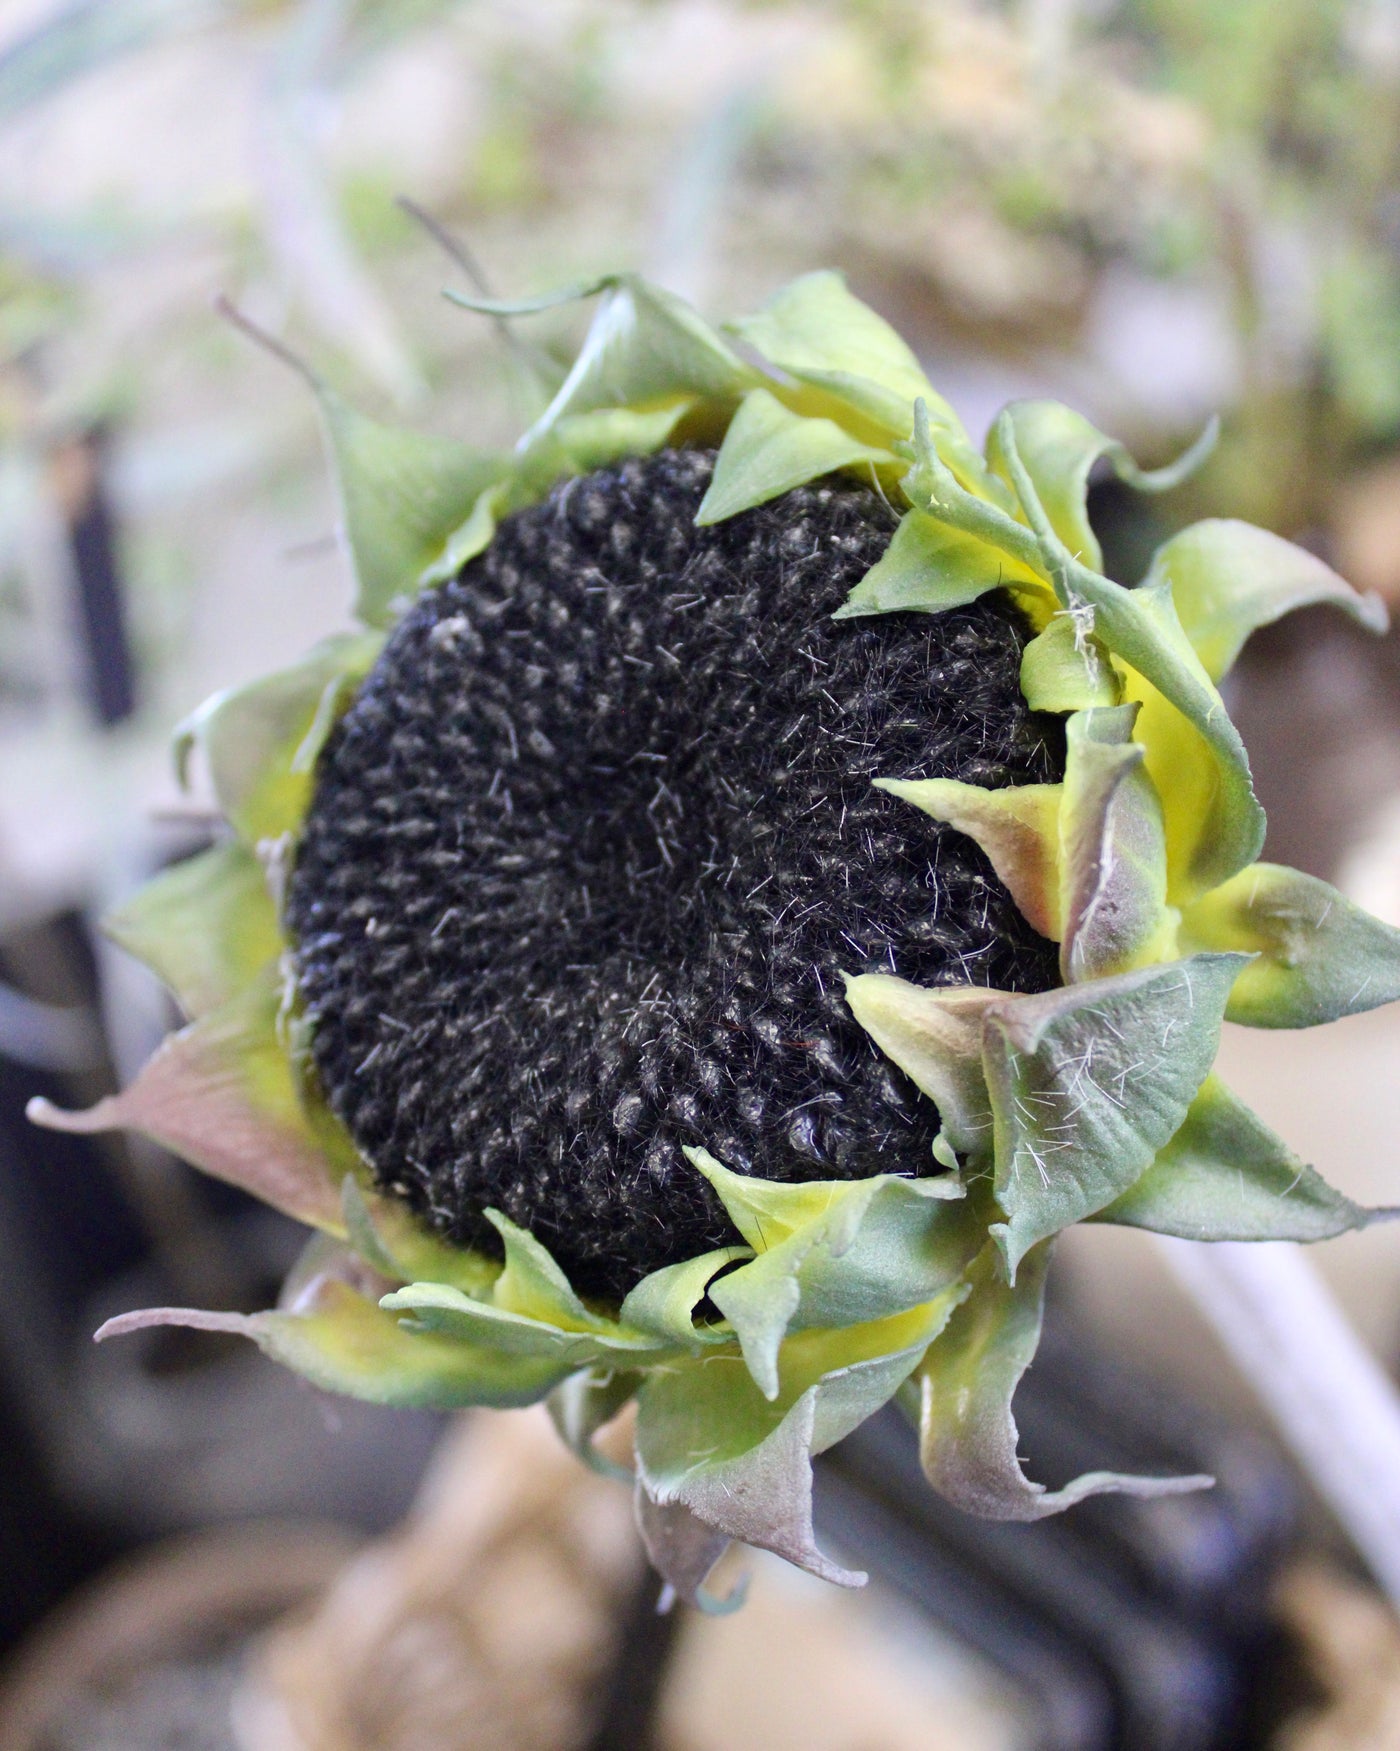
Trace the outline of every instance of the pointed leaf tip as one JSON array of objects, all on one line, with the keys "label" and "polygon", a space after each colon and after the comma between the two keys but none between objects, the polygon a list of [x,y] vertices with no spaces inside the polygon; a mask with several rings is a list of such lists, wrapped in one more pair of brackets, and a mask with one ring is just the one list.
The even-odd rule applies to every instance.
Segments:
[{"label": "pointed leaf tip", "polygon": [[355,615],[368,627],[383,628],[391,624],[400,606],[417,591],[420,578],[437,558],[451,535],[465,523],[482,495],[505,480],[514,466],[509,456],[474,450],[450,440],[386,426],[365,416],[325,388],[319,395],[340,498],[343,523],[356,577]]},{"label": "pointed leaf tip", "polygon": [[236,1313],[174,1307],[159,1307],[132,1311],[107,1319],[93,1335],[93,1342],[100,1343],[148,1329],[164,1327],[180,1327],[202,1331],[255,1337],[255,1317]]},{"label": "pointed leaf tip", "polygon": [[237,1186],[299,1220],[335,1233],[342,1232],[342,1219],[336,1181],[303,1111],[289,1058],[275,1030],[280,984],[266,975],[234,999],[167,1039],[128,1088],[79,1113],[62,1113],[41,1097],[29,1105],[35,1123],[80,1134],[123,1128],[135,1129],[217,1177]]},{"label": "pointed leaf tip", "polygon": [[1042,935],[1056,941],[1060,934],[1059,816],[1063,786],[1042,784],[1015,785],[992,789],[948,779],[901,780],[877,778],[874,787],[910,803],[933,818],[972,838],[986,855],[1026,920]]},{"label": "pointed leaf tip", "polygon": [[863,463],[873,466],[894,461],[889,451],[862,443],[828,418],[808,418],[789,411],[768,389],[756,388],[746,394],[728,429],[715,464],[713,477],[694,519],[701,526],[719,523],[830,473]]},{"label": "pointed leaf tip", "polygon": [[650,1495],[640,1477],[635,1486],[634,1509],[637,1525],[650,1561],[674,1596],[709,1616],[728,1615],[742,1606],[747,1592],[747,1576],[739,1578],[728,1595],[717,1596],[703,1585],[731,1544],[730,1538],[699,1519],[682,1502],[658,1502]]},{"label": "pointed leaf tip", "polygon": [[1316,1241],[1392,1218],[1393,1209],[1365,1210],[1328,1185],[1212,1073],[1201,1086],[1182,1125],[1142,1175],[1122,1196],[1091,1218],[1199,1241]]},{"label": "pointed leaf tip", "polygon": [[1042,1245],[1027,1256],[1014,1287],[1006,1280],[993,1247],[986,1248],[969,1272],[970,1294],[928,1351],[916,1375],[920,1393],[920,1456],[927,1479],[940,1494],[964,1511],[997,1521],[1030,1522],[1051,1516],[1094,1494],[1112,1493],[1151,1498],[1212,1487],[1214,1479],[1203,1475],[1161,1478],[1101,1472],[1085,1473],[1056,1492],[1026,1478],[1017,1453],[1018,1433],[1012,1409],[1013,1393],[1039,1345],[1049,1244]]}]

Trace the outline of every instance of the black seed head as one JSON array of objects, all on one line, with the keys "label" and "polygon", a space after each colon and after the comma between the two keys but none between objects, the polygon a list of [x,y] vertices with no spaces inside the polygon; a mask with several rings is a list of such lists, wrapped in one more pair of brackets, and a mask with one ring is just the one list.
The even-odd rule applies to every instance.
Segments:
[{"label": "black seed head", "polygon": [[713,457],[672,450],[568,482],[502,526],[487,552],[411,608],[326,747],[289,890],[288,916],[320,1080],[378,1178],[459,1244],[497,1248],[483,1210],[495,1206],[547,1243],[581,1291],[615,1301],[643,1274],[735,1239],[721,1206],[680,1150],[697,1143],[740,1172],[790,1180],[932,1173],[937,1111],[872,1045],[844,1004],[841,973],[884,970],[923,984],[974,982],[1024,992],[1055,983],[1054,948],[1030,930],[974,845],[871,786],[874,777],[949,777],[990,786],[1056,780],[1064,758],[1056,725],[1029,714],[1018,686],[1025,627],[1000,598],[938,616],[903,614],[834,623],[829,616],[888,543],[895,517],[873,492],[830,481],[707,529],[693,524]]}]

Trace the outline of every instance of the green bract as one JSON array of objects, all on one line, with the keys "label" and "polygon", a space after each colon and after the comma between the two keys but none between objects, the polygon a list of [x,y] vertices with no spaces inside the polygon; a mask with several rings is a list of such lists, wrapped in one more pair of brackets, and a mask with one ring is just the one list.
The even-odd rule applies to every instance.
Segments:
[{"label": "green bract", "polygon": [[[223,843],[155,880],[110,922],[115,937],[159,972],[192,1017],[127,1090],[80,1116],[38,1108],[40,1121],[79,1132],[130,1124],[319,1230],[277,1311],[246,1317],[162,1309],[125,1316],[108,1330],[172,1321],[240,1332],[320,1385],[384,1402],[452,1406],[550,1403],[560,1430],[594,1464],[593,1433],[635,1399],[638,1517],[655,1562],[679,1593],[694,1600],[727,1539],[769,1548],[822,1576],[853,1583],[813,1542],[810,1459],[895,1396],[920,1405],[923,1461],[932,1484],[960,1505],[991,1517],[1033,1519],[1098,1490],[1164,1493],[1209,1481],[1089,1475],[1051,1496],[1022,1476],[1010,1398],[1036,1347],[1048,1250],[1062,1227],[1089,1218],[1202,1239],[1321,1239],[1374,1218],[1326,1186],[1211,1074],[1222,1021],[1304,1027],[1400,996],[1400,936],[1315,879],[1258,861],[1264,826],[1244,751],[1216,687],[1251,630],[1304,603],[1331,601],[1373,628],[1384,616],[1308,553],[1238,522],[1205,521],[1167,541],[1136,590],[1108,580],[1084,504],[1089,470],[1101,459],[1148,491],[1178,477],[1142,474],[1117,444],[1056,403],[1020,402],[1002,412],[980,456],[899,337],[828,272],[797,280],[725,337],[672,295],[624,275],[582,290],[602,298],[588,339],[554,397],[512,453],[487,454],[382,428],[320,389],[355,568],[361,634],[324,643],[293,668],[210,701],[179,733],[180,760],[200,750],[230,829]],[[723,441],[700,521],[717,522],[834,470],[854,471],[905,511],[887,553],[852,593],[840,616],[946,610],[996,588],[1010,590],[1034,627],[1021,676],[1030,703],[1068,718],[1064,781],[995,791],[943,780],[887,783],[891,793],[978,841],[1030,923],[1061,945],[1061,987],[1029,997],[975,987],[922,989],[883,973],[851,977],[847,1001],[874,1041],[940,1108],[939,1176],[788,1185],[744,1177],[691,1150],[744,1242],[654,1273],[614,1308],[584,1303],[541,1243],[498,1216],[504,1264],[448,1246],[383,1195],[308,1078],[275,894],[307,807],[317,753],[404,600],[484,549],[500,517],[543,496],[558,478],[673,443]]]}]

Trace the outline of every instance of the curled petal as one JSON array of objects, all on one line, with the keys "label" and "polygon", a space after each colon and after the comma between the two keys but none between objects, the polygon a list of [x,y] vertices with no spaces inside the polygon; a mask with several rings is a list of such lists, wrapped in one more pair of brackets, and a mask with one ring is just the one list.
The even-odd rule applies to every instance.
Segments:
[{"label": "curled petal", "polygon": [[658,1502],[650,1496],[640,1477],[635,1484],[634,1509],[637,1525],[650,1561],[675,1596],[708,1615],[726,1615],[743,1605],[747,1584],[742,1578],[727,1596],[717,1597],[703,1586],[732,1540],[700,1519],[680,1501]]},{"label": "curled petal", "polygon": [[1122,971],[1160,956],[1176,920],[1166,905],[1166,851],[1163,812],[1157,790],[1145,770],[1143,749],[1131,739],[1136,705],[1076,713],[1067,723],[1067,758],[1060,816],[1061,862],[1061,970],[1067,982],[1076,983]]},{"label": "curled petal", "polygon": [[626,1296],[619,1311],[619,1323],[630,1330],[647,1333],[669,1344],[693,1349],[729,1341],[729,1332],[704,1324],[696,1325],[695,1314],[712,1281],[721,1273],[753,1255],[748,1246],[730,1246],[655,1271],[639,1282]]},{"label": "curled petal", "polygon": [[591,1369],[572,1374],[551,1392],[546,1404],[559,1436],[591,1469],[624,1482],[633,1480],[632,1470],[608,1458],[595,1444],[594,1437],[611,1422],[634,1396],[644,1376],[617,1370]]},{"label": "curled petal", "polygon": [[862,1572],[846,1570],[824,1555],[816,1544],[812,1523],[812,1483],[810,1463],[817,1395],[815,1388],[802,1396],[772,1432],[751,1448],[735,1457],[699,1466],[673,1484],[643,1461],[639,1474],[641,1487],[653,1509],[670,1516],[667,1531],[675,1538],[674,1509],[711,1533],[714,1543],[691,1535],[700,1560],[713,1551],[710,1567],[731,1538],[769,1550],[822,1579],[847,1587],[860,1587],[868,1579]]},{"label": "curled petal", "polygon": [[485,551],[493,539],[499,521],[509,507],[511,500],[510,482],[502,482],[485,489],[477,496],[466,518],[449,532],[436,557],[420,572],[417,581],[420,587],[427,588],[454,578],[465,565]]},{"label": "curled petal", "polygon": [[1020,674],[1021,691],[1032,711],[1071,712],[1098,707],[1113,707],[1120,702],[1121,689],[1117,676],[1100,641],[1085,626],[1082,620],[1071,611],[1060,609],[1024,648]]},{"label": "curled petal", "polygon": [[711,1299],[733,1326],[752,1377],[767,1399],[776,1399],[780,1390],[780,1347],[789,1332],[855,1326],[889,1318],[931,1302],[956,1284],[985,1236],[985,1217],[964,1199],[948,1200],[940,1182],[881,1177],[852,1183],[851,1193],[827,1214],[718,1280],[710,1290]]},{"label": "curled petal", "polygon": [[191,751],[197,746],[203,754],[221,811],[248,846],[299,831],[310,799],[315,758],[355,685],[367,674],[382,646],[382,634],[334,636],[321,642],[297,664],[244,686],[216,694],[175,730],[175,759],[183,780]]},{"label": "curled petal", "polygon": [[1217,682],[1227,673],[1251,632],[1300,607],[1318,603],[1334,604],[1370,630],[1383,633],[1389,621],[1384,603],[1375,595],[1362,596],[1314,555],[1268,531],[1237,520],[1209,519],[1187,527],[1155,552],[1146,583],[1167,582],[1183,628],[1211,678]]},{"label": "curled petal", "polygon": [[878,1046],[937,1106],[945,1135],[954,1150],[972,1157],[990,1152],[991,1109],[982,1062],[982,1022],[987,1007],[1007,994],[980,986],[919,987],[890,974],[869,973],[846,978],[846,998],[853,1015]]},{"label": "curled petal", "polygon": [[289,1058],[276,1030],[280,988],[275,978],[265,975],[231,1001],[167,1039],[128,1088],[82,1113],[63,1113],[41,1099],[30,1102],[29,1118],[50,1128],[83,1134],[127,1127],[142,1132],[210,1174],[235,1185],[301,1221],[336,1234],[344,1233],[338,1184],[304,1115]]},{"label": "curled petal", "polygon": [[589,1312],[575,1292],[566,1275],[545,1246],[532,1234],[516,1225],[498,1211],[489,1210],[486,1216],[501,1237],[505,1253],[505,1267],[496,1281],[491,1295],[495,1307],[530,1318],[553,1322],[565,1330],[592,1331],[603,1329],[610,1323]]},{"label": "curled petal", "polygon": [[791,1338],[782,1346],[780,1394],[774,1402],[762,1396],[739,1355],[718,1352],[651,1374],[638,1393],[637,1472],[648,1499],[660,1508],[679,1503],[711,1531],[775,1552],[818,1576],[845,1585],[863,1585],[864,1577],[839,1568],[816,1547],[812,1526],[810,1457],[837,1443],[896,1393],[945,1323],[962,1293],[961,1287],[906,1315],[841,1332],[806,1331]]},{"label": "curled petal", "polygon": [[1214,1480],[1205,1476],[1154,1478],[1103,1472],[1086,1473],[1054,1493],[1025,1477],[1017,1453],[1017,1429],[1012,1410],[1012,1395],[1039,1344],[1049,1243],[1045,1241],[1026,1257],[1014,1286],[1006,1280],[994,1247],[985,1249],[969,1274],[971,1292],[929,1349],[916,1376],[920,1399],[920,1452],[924,1471],[933,1487],[963,1511],[1002,1521],[1033,1521],[1058,1513],[1091,1495],[1115,1492],[1144,1497],[1181,1493],[1209,1487]]}]

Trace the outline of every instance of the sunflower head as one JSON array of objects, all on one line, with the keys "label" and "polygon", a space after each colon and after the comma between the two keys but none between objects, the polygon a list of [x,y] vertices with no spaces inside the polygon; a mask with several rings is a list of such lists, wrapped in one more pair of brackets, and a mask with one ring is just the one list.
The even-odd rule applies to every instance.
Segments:
[{"label": "sunflower head", "polygon": [[212,849],[156,878],[109,922],[112,933],[166,979],[191,1017],[127,1090],[85,1114],[35,1113],[72,1130],[130,1124],[319,1229],[279,1308],[253,1317],[157,1308],[113,1325],[177,1321],[239,1331],[319,1384],[390,1403],[551,1406],[563,1435],[595,1464],[594,1432],[635,1399],[637,1515],[654,1560],[678,1593],[695,1600],[726,1541],[739,1538],[849,1584],[812,1537],[810,1459],[896,1395],[918,1416],[929,1481],[960,1505],[998,1518],[1035,1519],[1099,1489],[1166,1492],[1206,1481],[1092,1475],[1051,1494],[1022,1475],[1009,1401],[1038,1341],[1044,1275],[1056,1233],[1086,1219],[1205,1239],[1319,1239],[1372,1219],[1321,1181],[1212,1074],[1221,1021],[1307,1026],[1400,996],[1400,936],[1315,879],[1258,860],[1265,824],[1217,685],[1251,630],[1304,603],[1331,602],[1372,626],[1383,617],[1314,557],[1246,524],[1205,521],[1167,541],[1136,589],[1109,580],[1084,506],[1090,470],[1103,460],[1144,491],[1171,485],[1058,403],[1013,403],[978,453],[899,337],[830,274],[811,274],[723,332],[640,279],[610,278],[579,359],[513,452],[492,454],[377,426],[320,386],[364,630],[325,642],[289,669],[213,699],[177,733],[178,759],[204,759],[229,829]]}]

